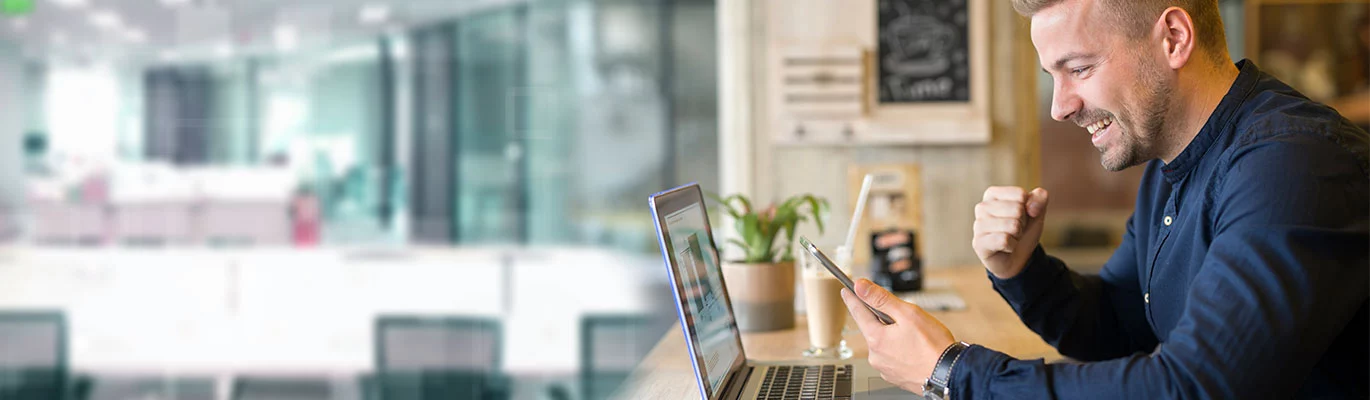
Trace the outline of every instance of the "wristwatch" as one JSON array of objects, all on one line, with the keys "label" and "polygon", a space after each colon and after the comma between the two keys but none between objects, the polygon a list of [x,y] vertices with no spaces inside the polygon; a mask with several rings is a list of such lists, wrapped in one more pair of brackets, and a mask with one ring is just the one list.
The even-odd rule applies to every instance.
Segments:
[{"label": "wristwatch", "polygon": [[923,398],[927,400],[944,400],[949,398],[950,391],[949,384],[951,377],[952,370],[961,355],[970,345],[964,342],[955,342],[947,347],[940,356],[930,376],[925,382],[923,386]]}]

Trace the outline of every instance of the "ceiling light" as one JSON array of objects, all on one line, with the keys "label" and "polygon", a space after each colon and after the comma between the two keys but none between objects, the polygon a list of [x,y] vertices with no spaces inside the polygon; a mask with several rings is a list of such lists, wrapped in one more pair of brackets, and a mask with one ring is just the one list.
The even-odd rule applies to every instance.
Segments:
[{"label": "ceiling light", "polygon": [[388,6],[380,4],[371,4],[362,7],[359,17],[361,23],[371,25],[382,23],[388,20],[390,15],[391,10]]},{"label": "ceiling light", "polygon": [[168,7],[175,7],[185,5],[190,3],[190,0],[160,0],[161,4]]},{"label": "ceiling light", "polygon": [[275,45],[278,51],[283,52],[290,52],[297,48],[298,44],[298,32],[295,27],[288,25],[281,25],[276,27],[273,33],[273,37]]},{"label": "ceiling light", "polygon": [[89,20],[95,26],[106,29],[111,29],[120,27],[122,25],[122,21],[119,15],[111,11],[96,11],[91,14]]},{"label": "ceiling light", "polygon": [[85,7],[89,5],[89,0],[49,0],[52,2],[62,7],[70,9],[75,8],[81,8]]}]

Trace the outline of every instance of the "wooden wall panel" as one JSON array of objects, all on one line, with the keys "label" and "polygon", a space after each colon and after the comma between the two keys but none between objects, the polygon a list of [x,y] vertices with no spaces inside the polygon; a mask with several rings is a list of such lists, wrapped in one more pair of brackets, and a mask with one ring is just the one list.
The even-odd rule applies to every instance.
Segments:
[{"label": "wooden wall panel", "polygon": [[[835,212],[830,221],[831,229],[819,236],[812,225],[800,230],[822,246],[836,246],[843,241],[850,217],[849,193],[860,187],[848,187],[846,176],[850,164],[919,163],[922,173],[925,237],[924,262],[932,268],[980,264],[970,247],[974,207],[987,186],[1015,184],[1032,187],[1040,181],[1035,91],[1036,55],[1027,39],[1027,23],[1005,2],[989,1],[990,42],[976,44],[990,47],[990,93],[993,134],[989,145],[919,146],[774,146],[767,118],[754,118],[748,144],[753,146],[752,158],[754,190],[750,193],[762,201],[799,193],[811,193],[828,198]],[[757,25],[751,31],[764,35],[748,55],[754,60],[767,60],[771,53],[795,42],[845,44],[875,43],[866,27],[874,26],[874,0],[767,0],[755,2],[751,22]],[[751,89],[757,93],[770,93],[765,61],[751,64]],[[768,95],[752,95],[754,116],[769,115]],[[724,175],[736,172],[725,168]]]}]

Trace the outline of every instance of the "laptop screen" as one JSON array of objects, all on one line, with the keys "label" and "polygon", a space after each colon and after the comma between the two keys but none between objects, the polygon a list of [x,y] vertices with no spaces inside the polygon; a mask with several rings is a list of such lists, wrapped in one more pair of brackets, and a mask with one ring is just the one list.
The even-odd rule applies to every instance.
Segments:
[{"label": "laptop screen", "polygon": [[682,324],[686,328],[698,375],[705,380],[706,391],[709,398],[715,398],[732,368],[743,363],[740,337],[728,298],[723,286],[719,256],[711,234],[702,197],[697,186],[690,186],[679,190],[674,190],[654,199],[662,242],[680,301]]}]

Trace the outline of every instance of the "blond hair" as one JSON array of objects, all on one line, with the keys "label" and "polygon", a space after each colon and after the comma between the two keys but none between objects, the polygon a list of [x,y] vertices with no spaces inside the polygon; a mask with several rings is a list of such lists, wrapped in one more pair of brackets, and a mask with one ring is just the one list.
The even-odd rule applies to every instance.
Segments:
[{"label": "blond hair", "polygon": [[[1178,7],[1188,12],[1195,26],[1197,47],[1213,56],[1215,60],[1227,60],[1226,38],[1217,0],[1099,0],[1103,10],[1111,25],[1122,27],[1122,31],[1129,37],[1135,39],[1145,36],[1164,10],[1170,7]],[[1013,7],[1020,14],[1029,18],[1040,11],[1061,3],[1066,0],[1012,0]]]}]

